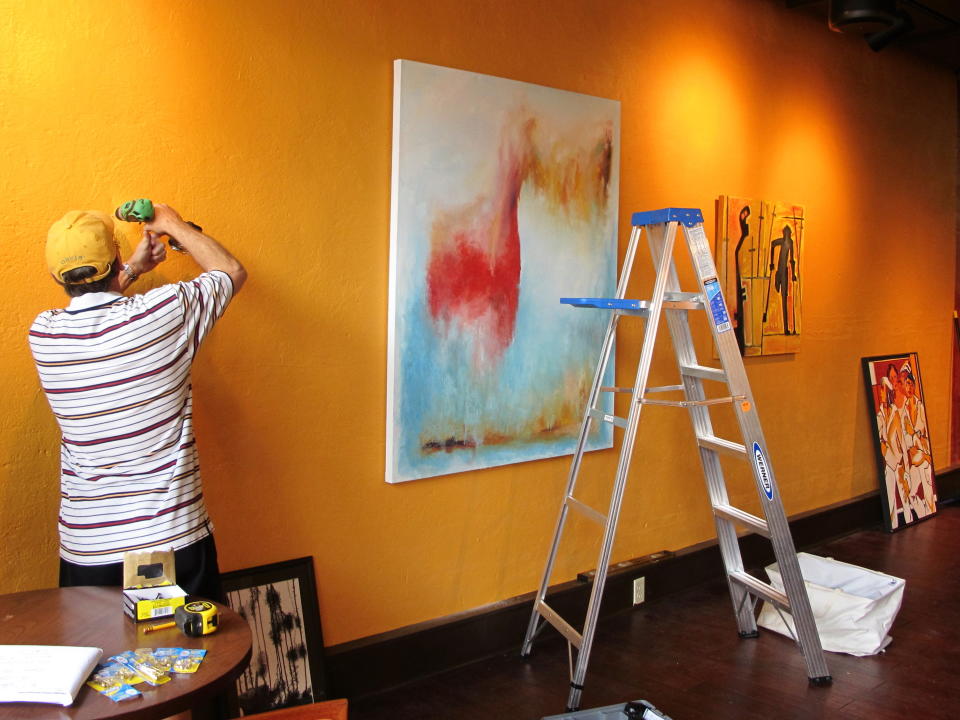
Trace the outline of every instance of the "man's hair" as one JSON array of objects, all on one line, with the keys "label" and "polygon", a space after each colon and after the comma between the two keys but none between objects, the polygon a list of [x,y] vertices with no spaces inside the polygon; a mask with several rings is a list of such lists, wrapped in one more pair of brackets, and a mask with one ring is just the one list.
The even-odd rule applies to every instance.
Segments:
[{"label": "man's hair", "polygon": [[63,286],[69,297],[77,297],[89,293],[107,291],[112,280],[119,272],[119,263],[114,261],[107,275],[99,280],[88,283],[83,282],[84,279],[97,274],[97,269],[91,266],[84,266],[65,272],[62,277],[67,281]]}]

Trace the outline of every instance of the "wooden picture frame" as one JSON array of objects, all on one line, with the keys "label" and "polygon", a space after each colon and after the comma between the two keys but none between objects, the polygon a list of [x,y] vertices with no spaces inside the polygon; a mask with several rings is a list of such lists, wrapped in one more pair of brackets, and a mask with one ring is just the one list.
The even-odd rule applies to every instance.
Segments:
[{"label": "wooden picture frame", "polygon": [[861,358],[878,461],[880,492],[886,531],[893,532],[932,516],[937,512],[937,495],[931,444],[924,402],[925,394],[922,385],[917,352]]},{"label": "wooden picture frame", "polygon": [[240,717],[271,710],[316,702],[327,698],[322,636],[312,556],[220,574],[224,602],[249,622],[253,636],[253,647],[250,664],[236,682],[236,689],[227,702],[228,717]]}]

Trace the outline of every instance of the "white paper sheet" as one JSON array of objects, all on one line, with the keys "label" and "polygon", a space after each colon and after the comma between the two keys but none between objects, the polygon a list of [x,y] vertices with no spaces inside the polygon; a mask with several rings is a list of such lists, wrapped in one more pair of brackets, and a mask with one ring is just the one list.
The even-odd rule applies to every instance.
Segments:
[{"label": "white paper sheet", "polygon": [[0,702],[32,702],[51,703],[66,706],[72,704],[80,688],[97,664],[102,654],[102,649],[93,647],[22,645],[0,645]]}]

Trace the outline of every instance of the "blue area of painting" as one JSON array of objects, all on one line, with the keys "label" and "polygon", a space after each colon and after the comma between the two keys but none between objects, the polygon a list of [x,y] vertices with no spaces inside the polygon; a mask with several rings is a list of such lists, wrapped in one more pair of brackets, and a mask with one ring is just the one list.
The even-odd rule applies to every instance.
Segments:
[{"label": "blue area of painting", "polygon": [[[453,332],[453,338],[442,338],[427,316],[424,290],[418,287],[419,292],[412,296],[398,358],[404,391],[398,399],[398,413],[402,431],[398,438],[398,479],[407,480],[572,453],[575,449],[577,428],[569,428],[567,436],[538,441],[523,437],[497,445],[482,445],[482,439],[470,434],[474,428],[496,424],[497,432],[505,437],[527,433],[531,420],[540,414],[542,405],[562,389],[571,358],[570,345],[589,350],[582,354],[589,383],[599,354],[606,321],[605,311],[587,312],[560,307],[558,322],[546,322],[524,303],[522,295],[518,314],[516,339],[504,355],[501,363],[488,373],[475,374],[472,338]],[[590,436],[589,448],[611,447],[612,429],[605,425]],[[604,393],[600,403],[606,412],[612,412],[612,396]],[[421,434],[425,430],[445,427],[449,432]],[[443,446],[425,450],[424,443],[431,440]],[[568,325],[568,331],[558,333],[547,330]],[[612,367],[608,369],[605,384],[612,384]],[[459,446],[463,442],[479,444],[476,448]],[[584,408],[579,407],[575,416],[578,421]]]}]

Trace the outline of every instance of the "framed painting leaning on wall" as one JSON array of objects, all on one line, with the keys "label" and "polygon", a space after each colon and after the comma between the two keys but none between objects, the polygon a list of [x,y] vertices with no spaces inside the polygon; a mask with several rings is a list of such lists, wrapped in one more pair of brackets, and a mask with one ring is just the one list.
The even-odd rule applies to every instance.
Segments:
[{"label": "framed painting leaning on wall", "polygon": [[874,435],[879,467],[880,492],[886,530],[892,532],[935,514],[937,498],[930,438],[917,353],[862,358],[862,362],[870,409],[874,422]]},{"label": "framed painting leaning on wall", "polygon": [[326,698],[326,676],[323,659],[323,644],[312,556],[295,559],[221,574],[220,579],[226,603],[247,621],[253,634],[253,649],[250,664],[236,682],[236,694],[227,698],[228,717],[253,715],[271,710],[316,702]]}]

